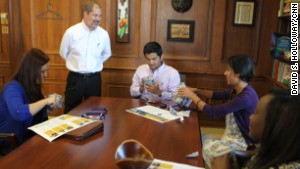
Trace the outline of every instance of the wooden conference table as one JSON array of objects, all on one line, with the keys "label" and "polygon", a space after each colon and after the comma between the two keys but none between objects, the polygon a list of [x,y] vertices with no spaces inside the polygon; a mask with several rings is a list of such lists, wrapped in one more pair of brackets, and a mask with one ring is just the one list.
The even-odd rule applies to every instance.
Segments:
[{"label": "wooden conference table", "polygon": [[[154,158],[164,160],[187,164],[195,166],[204,166],[201,154],[201,136],[199,130],[198,118],[196,112],[191,112],[190,117],[185,119],[182,124],[177,120],[162,124],[127,112],[124,110],[145,105],[137,99],[91,97],[70,112],[70,114],[77,115],[90,111],[94,107],[105,107],[108,111],[104,121],[104,131],[96,134],[82,141],[77,141],[62,137],[50,142],[40,136],[36,135],[9,154],[0,160],[0,168],[36,168],[78,168],[83,169],[92,168],[111,169],[118,168],[114,161],[115,152],[120,143],[128,139],[135,139],[142,143],[153,154]],[[199,151],[199,156],[192,159],[187,159],[185,155],[196,151]]]}]

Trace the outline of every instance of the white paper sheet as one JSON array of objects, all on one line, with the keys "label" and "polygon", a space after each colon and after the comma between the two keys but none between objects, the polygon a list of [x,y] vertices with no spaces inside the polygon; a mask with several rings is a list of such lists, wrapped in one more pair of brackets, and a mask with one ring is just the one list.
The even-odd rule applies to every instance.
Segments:
[{"label": "white paper sheet", "polygon": [[185,164],[172,162],[168,161],[166,161],[158,159],[154,159],[154,160],[151,165],[151,166],[147,168],[150,169],[205,169],[205,168],[193,166]]},{"label": "white paper sheet", "polygon": [[76,116],[64,114],[41,123],[35,125],[28,128],[41,136],[51,142],[52,141],[55,139],[68,132],[91,123],[95,121],[90,119],[89,119],[78,116]]},{"label": "white paper sheet", "polygon": [[145,106],[139,107],[131,109],[126,110],[126,111],[143,117],[162,123],[167,122],[173,120],[179,119],[181,117],[173,114],[172,114],[168,111],[164,109],[160,109],[160,108],[149,105],[147,105]]}]

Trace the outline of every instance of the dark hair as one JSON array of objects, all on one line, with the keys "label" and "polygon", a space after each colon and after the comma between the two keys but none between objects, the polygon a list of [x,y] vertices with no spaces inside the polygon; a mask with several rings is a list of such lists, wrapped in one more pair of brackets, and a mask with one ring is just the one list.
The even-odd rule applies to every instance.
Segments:
[{"label": "dark hair", "polygon": [[160,44],[154,41],[150,42],[149,42],[144,46],[143,53],[145,57],[147,55],[145,54],[155,53],[160,57],[161,57],[163,53],[162,48]]},{"label": "dark hair", "polygon": [[249,56],[245,55],[236,55],[229,57],[227,62],[229,65],[233,70],[236,74],[240,74],[240,79],[246,82],[250,82],[252,78],[254,75],[254,66],[252,60]]},{"label": "dark hair", "polygon": [[282,164],[292,162],[299,161],[300,157],[300,148],[299,144],[300,136],[300,130],[299,126],[300,118],[300,96],[296,95],[290,95],[290,91],[279,90],[277,89],[273,89],[270,94],[272,98],[271,99],[266,107],[265,125],[262,138],[261,139],[261,146],[258,150],[256,158],[252,161],[250,161],[249,166],[254,169],[258,168],[262,169],[272,167],[278,168],[277,167]]},{"label": "dark hair", "polygon": [[42,89],[41,68],[42,66],[49,62],[49,58],[44,52],[39,49],[35,48],[33,48],[27,52],[23,58],[22,62],[19,68],[15,74],[12,79],[17,81],[22,84],[30,100],[30,102],[34,102],[43,98],[42,92],[41,87]]},{"label": "dark hair", "polygon": [[90,13],[93,9],[94,4],[95,5],[99,6],[100,10],[101,9],[101,5],[95,1],[93,0],[89,0],[83,5],[82,10],[84,12]]}]

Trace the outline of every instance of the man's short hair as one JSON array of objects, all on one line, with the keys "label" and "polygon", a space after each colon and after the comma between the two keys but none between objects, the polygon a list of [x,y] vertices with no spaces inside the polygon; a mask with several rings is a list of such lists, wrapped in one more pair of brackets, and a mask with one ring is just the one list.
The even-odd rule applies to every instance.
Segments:
[{"label": "man's short hair", "polygon": [[101,9],[101,5],[95,1],[93,0],[90,0],[86,1],[87,2],[83,5],[82,9],[82,13],[85,12],[90,13],[93,9],[94,4],[98,6],[99,6],[100,10]]},{"label": "man's short hair", "polygon": [[163,53],[162,48],[160,44],[154,41],[150,42],[149,42],[144,46],[143,53],[145,57],[147,55],[145,54],[155,53],[160,57],[161,57]]}]

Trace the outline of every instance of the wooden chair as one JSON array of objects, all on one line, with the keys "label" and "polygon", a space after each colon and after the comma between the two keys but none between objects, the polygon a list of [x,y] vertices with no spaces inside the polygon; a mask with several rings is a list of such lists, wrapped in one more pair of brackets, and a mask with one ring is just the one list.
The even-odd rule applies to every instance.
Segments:
[{"label": "wooden chair", "polygon": [[[0,140],[4,140],[8,141],[9,144],[12,151],[14,149],[19,145],[15,134],[13,133],[0,133]],[[3,155],[7,155],[5,154],[9,152],[4,152],[0,151],[0,156]]]}]

